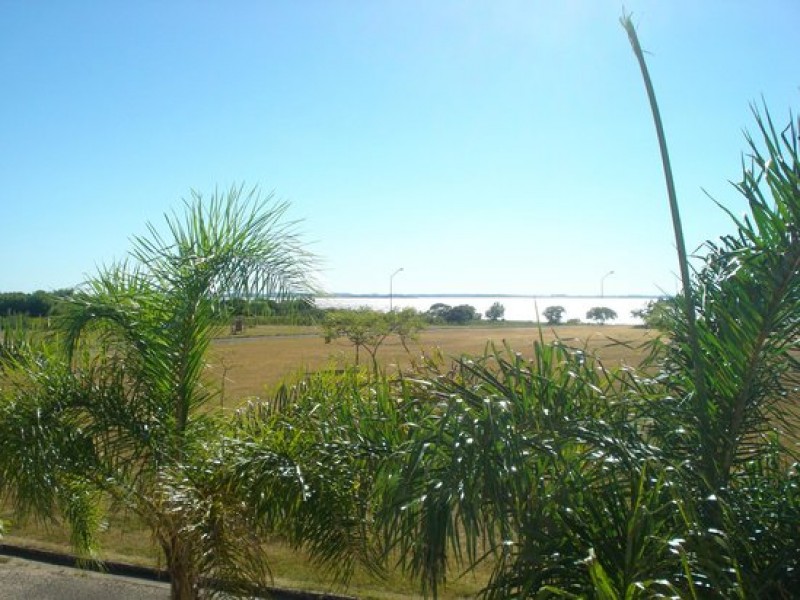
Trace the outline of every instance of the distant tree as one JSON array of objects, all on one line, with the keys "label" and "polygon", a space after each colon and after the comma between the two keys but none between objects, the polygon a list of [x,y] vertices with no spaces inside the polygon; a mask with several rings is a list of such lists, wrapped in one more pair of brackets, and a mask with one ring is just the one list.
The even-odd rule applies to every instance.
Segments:
[{"label": "distant tree", "polygon": [[474,307],[470,305],[459,305],[450,309],[445,316],[445,322],[452,324],[465,324],[475,320],[480,319],[480,315]]},{"label": "distant tree", "polygon": [[547,321],[548,324],[553,325],[557,325],[561,323],[565,309],[563,306],[549,306],[543,311],[543,315]]},{"label": "distant tree", "polygon": [[486,310],[485,315],[488,319],[492,321],[496,321],[504,318],[505,311],[505,307],[499,302],[494,302],[489,309]]},{"label": "distant tree", "polygon": [[27,314],[27,307],[26,294],[19,292],[9,292],[0,294],[0,315],[12,315]]},{"label": "distant tree", "polygon": [[592,307],[586,314],[586,318],[602,325],[609,320],[613,320],[617,318],[617,313],[613,310],[607,307]]},{"label": "distant tree", "polygon": [[309,295],[303,295],[297,298],[285,299],[261,298],[228,298],[222,304],[222,308],[228,312],[228,316],[234,319],[245,317],[248,325],[268,323],[288,323],[300,325],[316,324],[324,318],[324,310],[316,306],[313,298]]},{"label": "distant tree", "polygon": [[460,305],[453,307],[443,303],[436,303],[431,306],[429,310],[424,314],[429,322],[453,324],[464,324],[482,317],[472,305]]},{"label": "distant tree", "polygon": [[53,294],[40,290],[31,294],[19,292],[4,293],[0,294],[0,315],[26,315],[32,317],[41,317],[49,315],[53,309],[56,299]]},{"label": "distant tree", "polygon": [[662,330],[667,330],[672,322],[675,305],[674,299],[661,298],[653,301],[649,301],[644,308],[631,311],[631,315],[642,320],[644,327]]},{"label": "distant tree", "polygon": [[323,336],[326,344],[336,339],[345,338],[355,347],[355,362],[359,365],[360,357],[360,351],[362,347],[371,357],[374,371],[378,371],[377,356],[378,350],[389,336],[397,335],[403,347],[407,349],[407,342],[412,339],[419,330],[423,328],[424,323],[415,310],[410,308],[386,313],[367,308],[362,308],[354,310],[337,310],[328,312],[322,324]]},{"label": "distant tree", "polygon": [[426,318],[431,322],[445,322],[447,313],[452,309],[452,306],[444,303],[434,303],[425,314]]}]

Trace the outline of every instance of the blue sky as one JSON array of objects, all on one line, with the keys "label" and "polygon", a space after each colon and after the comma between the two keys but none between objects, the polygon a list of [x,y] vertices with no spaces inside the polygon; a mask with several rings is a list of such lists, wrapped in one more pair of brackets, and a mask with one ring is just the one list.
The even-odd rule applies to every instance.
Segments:
[{"label": "blue sky", "polygon": [[[103,264],[126,256],[130,236],[145,232],[146,221],[158,223],[194,189],[204,193],[244,182],[289,201],[311,250],[320,257],[320,281],[329,292],[388,293],[390,274],[403,267],[394,280],[394,293],[596,294],[605,273],[605,294],[653,294],[676,291],[676,261],[656,139],[637,64],[618,20],[624,7],[616,1],[413,0],[181,1],[0,1],[0,204],[2,211],[0,291],[51,289],[76,285]],[[728,220],[702,190],[738,213],[745,208],[728,181],[739,178],[744,129],[753,129],[749,104],[763,96],[774,118],[783,124],[800,103],[800,1],[782,0],[627,0],[648,58],[667,133],[689,249],[731,230]]]}]

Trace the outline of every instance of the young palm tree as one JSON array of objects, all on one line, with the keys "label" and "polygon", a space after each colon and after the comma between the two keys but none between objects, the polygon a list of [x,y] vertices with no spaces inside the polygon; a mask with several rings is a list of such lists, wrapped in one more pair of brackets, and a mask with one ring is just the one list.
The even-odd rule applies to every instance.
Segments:
[{"label": "young palm tree", "polygon": [[147,235],[135,238],[130,260],[103,270],[66,303],[59,330],[66,353],[43,355],[19,362],[6,377],[0,405],[0,492],[13,500],[18,509],[43,516],[58,512],[71,524],[75,543],[84,553],[92,550],[92,533],[106,504],[134,512],[149,526],[162,550],[170,573],[173,599],[198,596],[200,577],[236,571],[261,582],[266,572],[259,553],[245,550],[258,548],[242,511],[208,499],[219,497],[204,465],[214,464],[222,431],[211,410],[203,409],[216,394],[203,377],[208,348],[224,313],[221,306],[225,300],[256,295],[289,296],[310,291],[312,258],[301,246],[294,224],[283,222],[287,205],[238,186],[206,198],[194,192],[183,217],[167,215],[165,231],[149,224]]}]

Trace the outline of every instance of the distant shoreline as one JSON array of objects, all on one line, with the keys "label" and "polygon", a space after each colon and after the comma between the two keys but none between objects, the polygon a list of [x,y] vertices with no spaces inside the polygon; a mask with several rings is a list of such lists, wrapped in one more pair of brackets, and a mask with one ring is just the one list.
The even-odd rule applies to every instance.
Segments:
[{"label": "distant shoreline", "polygon": [[562,306],[564,320],[585,320],[588,312],[594,307],[606,306],[618,314],[614,321],[619,324],[641,324],[641,318],[633,314],[645,309],[647,304],[665,296],[631,295],[595,295],[591,296],[565,295],[535,296],[507,294],[498,295],[480,294],[456,294],[444,295],[422,294],[363,294],[348,293],[340,294],[319,295],[312,297],[317,307],[346,309],[365,308],[381,311],[410,308],[422,313],[426,312],[434,305],[467,305],[473,307],[479,315],[484,315],[495,303],[502,306],[505,319],[511,321],[540,321],[539,312],[552,305]]},{"label": "distant shoreline", "polygon": [[[601,297],[596,294],[513,294],[467,293],[392,293],[391,298],[528,298],[532,299],[553,298],[573,298],[577,299],[596,298]],[[317,294],[314,297],[323,298],[389,298],[390,294],[380,293],[358,293],[337,292],[333,293]],[[637,299],[668,298],[668,294],[604,294],[604,298]]]}]

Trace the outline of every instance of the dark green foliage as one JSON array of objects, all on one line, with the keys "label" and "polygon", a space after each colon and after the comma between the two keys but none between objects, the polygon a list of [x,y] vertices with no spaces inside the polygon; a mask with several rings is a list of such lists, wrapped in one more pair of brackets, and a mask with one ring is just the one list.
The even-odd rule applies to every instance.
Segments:
[{"label": "dark green foliage", "polygon": [[[402,567],[421,580],[424,589],[434,594],[456,562],[466,566],[477,561],[487,547],[498,564],[492,587],[506,586],[505,574],[515,573],[519,564],[507,564],[509,553],[519,547],[522,519],[545,519],[536,506],[540,499],[554,494],[559,480],[549,475],[562,449],[569,456],[579,447],[574,438],[579,418],[600,412],[602,389],[609,389],[614,381],[596,368],[581,350],[570,350],[560,345],[536,345],[534,361],[527,361],[509,350],[491,350],[479,360],[463,359],[452,369],[442,370],[437,363],[428,362],[407,381],[406,398],[420,398],[423,408],[409,431],[409,439],[397,450],[402,460],[389,482],[379,518],[387,537],[386,545],[399,553]],[[554,531],[542,530],[542,535],[551,535]],[[536,508],[533,513],[522,506]]]},{"label": "dark green foliage", "polygon": [[232,422],[226,449],[230,454],[229,485],[254,514],[257,525],[262,531],[280,535],[294,546],[309,551],[336,577],[346,581],[357,563],[380,573],[382,563],[380,549],[371,527],[373,496],[379,474],[404,436],[404,426],[417,405],[398,401],[395,383],[374,372],[355,368],[339,372],[320,372],[282,389],[272,403],[252,404],[239,411]]},{"label": "dark green foliage", "polygon": [[50,315],[55,309],[59,301],[69,297],[74,292],[70,289],[52,291],[51,292],[37,291],[31,294],[19,292],[12,292],[0,293],[0,317],[12,315],[25,315],[31,317],[44,317]]},{"label": "dark green foliage", "polygon": [[480,315],[474,307],[470,305],[458,305],[454,307],[443,303],[438,303],[431,306],[425,315],[430,322],[437,323],[455,324],[457,325],[466,324],[475,320],[480,319]]},{"label": "dark green foliage", "polygon": [[31,333],[28,324],[28,318],[18,315],[11,317],[0,317],[0,371],[9,366],[26,354],[29,349]]},{"label": "dark green foliage", "polygon": [[443,303],[437,303],[432,305],[424,315],[432,322],[444,322],[444,317],[447,313],[452,307],[450,305]]},{"label": "dark green foliage", "polygon": [[448,310],[444,318],[445,322],[452,324],[465,324],[475,320],[480,319],[480,315],[473,306],[467,305],[458,305]]}]

